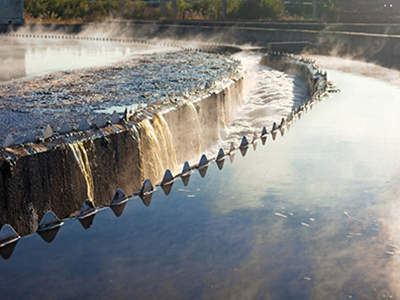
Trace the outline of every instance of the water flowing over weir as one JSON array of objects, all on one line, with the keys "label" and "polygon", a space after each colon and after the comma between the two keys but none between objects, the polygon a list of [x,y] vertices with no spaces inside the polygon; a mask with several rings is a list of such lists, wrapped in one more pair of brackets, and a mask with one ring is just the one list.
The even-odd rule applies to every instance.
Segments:
[{"label": "water flowing over weir", "polygon": [[162,115],[156,114],[154,120],[145,119],[139,123],[140,129],[140,150],[142,162],[142,179],[151,178],[156,181],[160,181],[164,173],[164,170],[169,169],[175,174],[178,170],[177,161],[175,149],[173,144],[172,135],[167,124]]},{"label": "water flowing over weir", "polygon": [[[29,183],[32,178],[22,180],[22,188],[19,179],[25,176],[24,170],[31,168],[20,157],[27,157],[26,162],[30,164],[30,156],[26,156],[26,149],[16,148],[12,153],[19,162],[13,168],[13,172],[2,191],[7,199],[25,199],[35,207],[36,215],[29,217],[27,222],[36,224],[49,208],[62,218],[79,209],[84,199],[89,198],[97,206],[107,205],[116,189],[121,188],[127,194],[134,194],[141,186],[144,179],[148,178],[154,183],[160,182],[166,169],[170,169],[176,175],[184,161],[197,161],[201,153],[207,153],[207,157],[214,157],[219,146],[227,150],[231,141],[238,141],[244,136],[251,138],[257,130],[259,135],[263,125],[270,129],[273,122],[278,122],[289,115],[298,105],[306,100],[309,95],[308,80],[304,81],[297,76],[288,75],[259,64],[262,55],[249,53],[239,56],[251,75],[248,84],[244,88],[244,71],[241,67],[229,78],[225,78],[219,81],[208,90],[195,93],[186,93],[181,96],[161,105],[155,104],[138,111],[126,121],[124,120],[100,128],[96,126],[83,133],[72,133],[65,136],[54,136],[43,144],[27,144],[28,151],[43,152],[42,156],[52,167],[41,173],[44,178],[51,178],[44,189],[40,184],[35,186],[35,192],[24,194],[24,185],[33,186]],[[11,214],[26,215],[26,208],[22,207],[12,210],[4,208],[5,220],[13,224],[19,233],[25,235],[32,231],[25,226],[9,218]],[[61,157],[64,165],[58,169],[57,157]],[[16,194],[6,194],[14,190],[18,186]]]},{"label": "water flowing over weir", "polygon": [[82,142],[79,142],[75,143],[69,144],[70,147],[73,152],[74,156],[83,175],[85,179],[87,187],[87,195],[89,200],[93,202],[94,198],[94,193],[93,178],[91,168],[90,166],[88,156],[85,147]]}]

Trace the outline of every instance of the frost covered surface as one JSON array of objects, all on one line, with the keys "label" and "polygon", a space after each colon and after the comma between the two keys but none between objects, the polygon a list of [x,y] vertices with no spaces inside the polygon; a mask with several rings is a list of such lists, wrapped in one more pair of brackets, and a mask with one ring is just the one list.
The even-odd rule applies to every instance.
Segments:
[{"label": "frost covered surface", "polygon": [[73,72],[60,72],[34,79],[10,82],[0,85],[0,140],[4,141],[5,137],[11,133],[17,142],[21,142],[26,132],[31,129],[38,137],[42,137],[46,126],[49,125],[57,131],[65,120],[72,126],[77,126],[84,116],[90,122],[94,122],[100,113],[109,114],[115,109],[120,113],[128,106],[136,105],[140,102],[146,103],[150,100],[155,102],[159,96],[163,101],[167,94],[178,93],[182,91],[203,88],[206,81],[219,79],[230,75],[236,70],[238,63],[232,59],[219,55],[189,51],[147,55],[107,67],[94,68]]}]

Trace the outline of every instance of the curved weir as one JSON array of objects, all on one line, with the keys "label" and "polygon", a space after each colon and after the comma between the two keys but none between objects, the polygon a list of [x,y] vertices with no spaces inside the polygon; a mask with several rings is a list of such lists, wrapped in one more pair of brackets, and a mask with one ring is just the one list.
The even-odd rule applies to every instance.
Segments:
[{"label": "curved weir", "polygon": [[[148,178],[153,182],[160,182],[166,169],[176,174],[180,165],[187,161],[191,161],[207,150],[209,155],[214,151],[211,147],[219,140],[216,147],[223,147],[227,150],[227,141],[238,138],[233,135],[221,137],[222,132],[227,130],[232,133],[234,128],[240,128],[240,134],[250,134],[257,138],[256,130],[262,131],[256,124],[248,125],[243,124],[228,126],[235,118],[242,104],[243,72],[239,69],[235,75],[218,83],[209,90],[199,94],[187,92],[179,98],[172,98],[173,103],[149,104],[147,108],[125,116],[122,121],[117,117],[111,125],[97,119],[96,129],[88,127],[85,132],[73,132],[49,137],[44,144],[28,144],[21,147],[6,148],[4,157],[16,162],[9,172],[4,173],[2,189],[3,200],[3,222],[11,223],[20,234],[29,234],[45,212],[51,209],[58,215],[64,217],[79,209],[86,196],[97,206],[107,205],[116,188],[122,188],[126,193],[131,194],[137,191],[144,179]],[[264,108],[278,122],[287,116],[307,98],[306,88],[297,98],[299,102],[294,102],[280,113],[274,106],[281,101],[282,95],[275,100],[273,95],[270,100],[267,95],[260,97],[266,107]],[[301,62],[297,65],[295,60],[289,56],[269,59],[267,63],[281,67],[276,63],[284,59],[290,66],[291,60],[296,74],[303,74],[309,93],[315,93],[316,76],[306,72],[306,63]],[[45,169],[39,164],[32,169],[31,165],[39,154],[47,164]],[[17,211],[19,215],[29,215],[23,222],[14,220]],[[33,173],[33,177],[26,177],[25,169],[38,171],[40,175]],[[27,206],[17,207],[8,204],[22,200]],[[272,127],[272,120],[263,120],[264,126]],[[20,186],[19,192],[15,192],[15,186]],[[64,167],[51,167],[60,165],[61,161]],[[5,161],[4,170],[9,165]],[[43,181],[39,178],[52,178]],[[35,213],[26,212],[33,209]]]}]

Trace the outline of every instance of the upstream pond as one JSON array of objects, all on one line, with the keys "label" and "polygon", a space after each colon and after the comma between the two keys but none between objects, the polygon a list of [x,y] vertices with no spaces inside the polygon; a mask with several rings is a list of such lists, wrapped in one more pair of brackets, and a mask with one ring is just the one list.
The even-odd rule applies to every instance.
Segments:
[{"label": "upstream pond", "polygon": [[365,77],[360,70],[339,68],[343,60],[338,59],[328,66],[336,68],[328,71],[329,78],[337,83],[342,92],[320,102],[293,123],[283,136],[279,134],[274,142],[269,135],[265,147],[260,142],[255,152],[251,147],[244,158],[238,151],[231,162],[227,157],[221,171],[211,162],[204,179],[196,170],[186,187],[179,177],[175,181],[171,192],[167,197],[160,188],[154,192],[150,206],[146,207],[138,197],[128,201],[122,213],[106,208],[97,213],[90,227],[73,219],[66,220],[55,239],[34,234],[21,239],[14,248],[3,249],[0,264],[0,288],[2,299],[65,299],[78,298],[103,299],[396,299],[400,297],[399,245],[400,137],[397,132],[400,124],[399,86],[381,78]]}]

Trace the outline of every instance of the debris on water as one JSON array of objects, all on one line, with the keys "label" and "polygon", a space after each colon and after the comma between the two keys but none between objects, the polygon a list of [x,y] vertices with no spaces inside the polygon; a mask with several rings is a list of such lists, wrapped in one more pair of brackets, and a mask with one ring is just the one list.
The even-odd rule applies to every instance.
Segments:
[{"label": "debris on water", "polygon": [[307,281],[311,281],[313,279],[309,277],[303,277],[303,279]]},{"label": "debris on water", "polygon": [[194,196],[196,195],[187,195],[187,197],[192,198],[196,197]]},{"label": "debris on water", "polygon": [[310,221],[313,222],[316,220],[313,218],[309,218]]},{"label": "debris on water", "polygon": [[349,218],[351,218],[349,214],[347,213],[349,212],[344,212],[344,216],[345,215]]},{"label": "debris on water", "polygon": [[301,225],[306,227],[310,227],[310,225],[306,223],[302,222],[301,221]]},{"label": "debris on water", "polygon": [[391,251],[386,251],[386,254],[393,256],[395,253]]},{"label": "debris on water", "polygon": [[398,249],[399,249],[399,246],[392,244],[388,244],[387,246],[391,248]]},{"label": "debris on water", "polygon": [[287,216],[280,213],[274,213],[275,215],[279,217],[284,218],[285,218],[286,220]]}]

